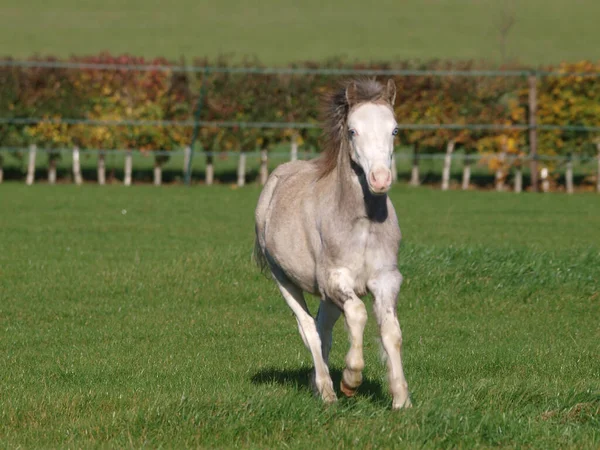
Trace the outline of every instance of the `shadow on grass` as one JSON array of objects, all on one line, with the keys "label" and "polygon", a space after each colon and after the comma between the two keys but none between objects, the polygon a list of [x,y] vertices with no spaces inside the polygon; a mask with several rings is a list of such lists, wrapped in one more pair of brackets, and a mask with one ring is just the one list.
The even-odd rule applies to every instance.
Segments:
[{"label": "shadow on grass", "polygon": [[[252,376],[251,380],[253,384],[277,384],[294,388],[300,391],[308,393],[312,392],[311,383],[311,376],[313,369],[304,368],[296,369],[289,369],[267,368],[259,371]],[[359,397],[365,397],[378,404],[386,405],[391,402],[391,399],[380,382],[372,379],[363,375],[363,382],[359,388],[356,395]],[[342,377],[342,370],[337,368],[331,368],[330,371],[334,387],[339,398],[346,397],[341,392],[339,388]]]}]

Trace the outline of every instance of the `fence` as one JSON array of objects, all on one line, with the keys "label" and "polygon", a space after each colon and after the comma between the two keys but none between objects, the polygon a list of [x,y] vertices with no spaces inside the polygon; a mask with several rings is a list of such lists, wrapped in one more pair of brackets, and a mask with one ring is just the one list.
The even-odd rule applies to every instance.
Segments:
[{"label": "fence", "polygon": [[[460,139],[447,138],[446,153],[432,155],[415,152],[412,156],[397,154],[396,158],[413,158],[411,184],[419,184],[418,161],[425,159],[442,159],[444,163],[442,174],[442,189],[448,189],[451,161],[464,158],[465,164],[462,187],[468,187],[471,162],[494,159],[496,187],[502,190],[508,169],[514,169],[515,191],[522,190],[522,166],[528,165],[531,181],[531,190],[547,189],[549,176],[546,168],[538,169],[539,162],[552,162],[565,168],[565,182],[568,193],[573,191],[573,162],[590,160],[590,156],[552,155],[538,155],[538,132],[600,133],[600,125],[560,124],[538,124],[538,82],[542,77],[600,78],[600,71],[566,72],[562,70],[531,71],[527,70],[492,71],[488,70],[429,70],[395,69],[378,70],[364,69],[284,68],[189,66],[69,62],[51,61],[0,61],[0,68],[58,69],[73,70],[160,72],[171,73],[194,73],[202,75],[198,96],[192,120],[115,120],[66,117],[55,119],[44,117],[0,117],[0,125],[36,125],[51,124],[58,125],[120,127],[126,126],[188,128],[192,130],[190,142],[180,153],[184,156],[186,184],[191,182],[195,144],[202,129],[309,130],[319,128],[315,122],[275,121],[201,120],[208,87],[205,79],[209,74],[221,73],[225,74],[319,76],[467,77],[497,77],[527,79],[527,123],[400,123],[399,128],[403,130],[441,132],[445,130],[479,132],[507,132],[527,133],[527,153],[512,154],[503,147],[496,155],[482,154],[458,154],[454,151],[461,145]],[[65,150],[54,147],[40,149],[33,145],[28,148],[0,148],[4,152],[29,153],[29,160],[27,182],[32,184],[35,165],[35,154],[40,151],[53,155],[59,154]],[[103,183],[103,159],[109,149],[85,149],[86,153],[98,153],[98,182]],[[261,181],[266,180],[267,156],[279,158],[281,154],[265,151],[260,152],[261,166]],[[81,182],[79,156],[84,150],[74,147],[73,170],[75,180]],[[239,156],[238,183],[243,185],[247,153],[241,152]],[[600,193],[600,142],[597,146],[597,159],[596,188]],[[131,158],[125,158],[125,184],[131,184]],[[214,170],[211,162],[206,169],[206,180],[208,184],[212,183]],[[294,159],[298,149],[294,141],[296,134],[292,133],[290,158]],[[156,157],[166,157],[176,154],[172,151],[152,151]],[[205,151],[204,155],[210,160],[223,152]],[[155,168],[155,183],[160,183],[160,163]],[[56,177],[50,160],[49,177],[50,182]],[[135,149],[126,149],[129,156]],[[542,184],[538,179],[538,175],[542,175]],[[0,167],[0,181],[3,176]]]}]

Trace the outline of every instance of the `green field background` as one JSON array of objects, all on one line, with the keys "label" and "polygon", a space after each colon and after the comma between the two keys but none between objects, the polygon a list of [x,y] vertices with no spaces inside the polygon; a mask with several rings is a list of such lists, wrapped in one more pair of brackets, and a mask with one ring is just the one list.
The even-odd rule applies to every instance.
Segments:
[{"label": "green field background", "polygon": [[508,34],[505,58],[532,65],[599,58],[600,29],[597,24],[600,13],[600,2],[593,0],[430,0],[321,1],[263,0],[258,1],[222,0],[216,2],[181,0],[170,1],[112,0],[89,2],[70,0],[16,2],[10,0],[0,3],[0,55],[22,58],[37,54],[62,56],[92,54],[105,50],[115,53],[127,53],[149,57],[164,56],[175,59],[183,56],[190,60],[195,57],[229,55],[238,61],[247,57],[255,57],[268,65],[279,65],[302,60],[320,60],[341,55],[349,60],[448,59],[482,59],[497,62],[502,60],[499,28],[506,11],[515,18],[514,25]]},{"label": "green field background", "polygon": [[[201,187],[40,186],[6,183],[0,186],[0,399],[0,440],[6,448],[236,448],[429,448],[504,447],[597,449],[600,445],[600,360],[598,355],[600,302],[600,197],[591,193],[576,196],[437,191],[425,188],[395,187],[391,193],[404,235],[398,262],[404,279],[398,310],[403,329],[405,369],[415,405],[410,411],[392,411],[371,312],[365,339],[365,380],[356,397],[326,408],[307,388],[312,362],[301,341],[294,318],[270,280],[259,273],[250,260],[253,243],[253,212],[260,188]],[[348,343],[342,320],[335,327],[331,367],[337,389]],[[314,314],[318,301],[310,298]]]}]

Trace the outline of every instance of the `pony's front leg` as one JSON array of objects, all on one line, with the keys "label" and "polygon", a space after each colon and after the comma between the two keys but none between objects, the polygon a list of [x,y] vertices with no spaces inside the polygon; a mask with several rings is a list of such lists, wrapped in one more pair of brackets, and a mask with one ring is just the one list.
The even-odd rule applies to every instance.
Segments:
[{"label": "pony's front leg", "polygon": [[353,396],[362,382],[362,370],[364,369],[363,348],[363,334],[367,319],[367,313],[365,305],[356,295],[353,289],[353,281],[349,273],[344,269],[339,269],[331,272],[328,285],[329,287],[329,295],[341,308],[344,314],[345,319],[350,341],[350,348],[345,359],[346,366],[343,372],[341,383],[341,390],[347,396]]},{"label": "pony's front leg", "polygon": [[402,280],[401,274],[395,269],[394,270],[380,271],[369,281],[367,286],[374,296],[374,311],[379,327],[383,346],[387,356],[388,377],[390,389],[393,399],[393,408],[397,409],[412,406],[402,363],[402,335],[396,312],[397,298]]}]

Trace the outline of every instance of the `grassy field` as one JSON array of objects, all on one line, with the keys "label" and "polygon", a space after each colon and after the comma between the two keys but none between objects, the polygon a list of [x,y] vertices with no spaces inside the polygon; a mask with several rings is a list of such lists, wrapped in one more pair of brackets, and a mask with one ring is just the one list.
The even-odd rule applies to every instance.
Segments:
[{"label": "grassy field", "polygon": [[[415,408],[393,413],[371,318],[365,335],[365,381],[357,397],[325,408],[307,388],[311,362],[299,336],[294,319],[270,281],[258,273],[250,261],[253,238],[253,210],[260,189],[252,185],[244,189],[163,187],[32,186],[6,182],[0,186],[0,364],[0,438],[3,447],[191,447],[314,448],[316,442],[323,448],[472,447],[598,448],[600,444],[600,359],[598,355],[600,302],[600,197],[593,195],[522,195],[395,188],[391,194],[405,235],[398,263],[405,277],[399,308],[405,341],[405,366]],[[331,368],[337,388],[348,342],[342,321],[335,328]]]},{"label": "grassy field", "polygon": [[501,60],[500,28],[505,12],[513,11],[515,22],[507,37],[506,58],[517,59],[526,64],[534,64],[599,58],[597,43],[600,37],[596,19],[600,14],[600,3],[595,0],[502,0],[381,0],[368,2],[350,1],[258,1],[222,0],[218,2],[197,2],[182,0],[168,2],[135,0],[92,2],[69,0],[18,2],[11,0],[0,5],[0,54],[21,58],[36,53],[66,56],[73,54],[88,54],[106,50],[117,53],[130,53],[148,56],[193,57],[230,54],[238,59],[255,56],[265,63],[278,65],[294,61],[342,56],[352,59],[368,60],[449,58]]}]

